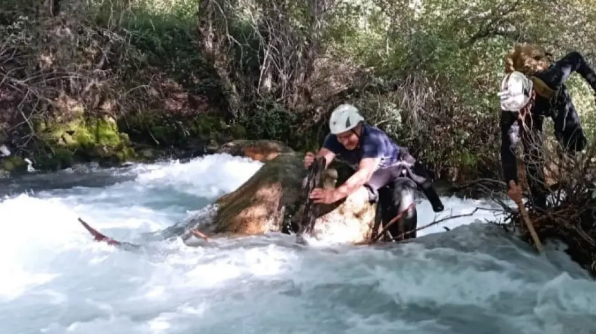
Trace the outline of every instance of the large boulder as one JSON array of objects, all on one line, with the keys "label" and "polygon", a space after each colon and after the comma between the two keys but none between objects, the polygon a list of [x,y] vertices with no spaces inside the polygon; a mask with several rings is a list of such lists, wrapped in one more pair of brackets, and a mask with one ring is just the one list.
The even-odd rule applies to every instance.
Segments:
[{"label": "large boulder", "polygon": [[[257,235],[272,232],[287,232],[287,227],[291,222],[298,223],[302,221],[303,215],[308,214],[304,208],[307,199],[303,184],[308,172],[303,165],[303,155],[292,150],[281,143],[268,141],[236,141],[224,145],[220,152],[249,157],[264,162],[263,166],[248,180],[236,190],[219,198],[216,202],[217,208],[215,219],[208,232],[229,235]],[[322,242],[347,243],[358,243],[368,241],[371,237],[374,221],[376,205],[368,202],[368,191],[363,187],[347,198],[331,205],[315,205],[319,214],[316,218],[312,230],[305,238]],[[342,184],[349,176],[348,167],[341,163],[335,162],[322,175],[323,187],[327,188]]]}]

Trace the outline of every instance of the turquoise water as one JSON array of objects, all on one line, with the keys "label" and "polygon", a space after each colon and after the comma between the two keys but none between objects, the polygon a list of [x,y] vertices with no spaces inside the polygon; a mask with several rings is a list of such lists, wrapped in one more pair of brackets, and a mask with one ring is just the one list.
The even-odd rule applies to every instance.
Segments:
[{"label": "turquoise water", "polygon": [[[423,230],[416,242],[399,246],[390,245],[374,247],[327,246],[307,247],[297,245],[293,236],[273,234],[268,236],[218,240],[201,247],[188,247],[178,238],[150,241],[149,237],[196,215],[207,214],[215,198],[238,187],[261,167],[260,163],[224,155],[212,155],[185,163],[169,162],[116,169],[79,169],[47,175],[31,175],[21,180],[0,180],[0,308],[0,333],[182,333],[295,333],[376,333],[452,333],[457,334],[504,333],[596,333],[596,285],[561,251],[550,249],[543,255],[537,255],[526,245],[511,238],[497,227],[480,221],[493,218],[490,211],[478,211],[475,215]],[[148,244],[148,251],[126,252],[93,240],[77,221],[79,216],[106,234],[120,240]],[[443,198],[446,208],[439,216],[471,212],[477,206],[490,207],[483,201]],[[419,205],[419,225],[427,224],[436,217],[424,199]],[[444,233],[443,225],[454,229]]]}]

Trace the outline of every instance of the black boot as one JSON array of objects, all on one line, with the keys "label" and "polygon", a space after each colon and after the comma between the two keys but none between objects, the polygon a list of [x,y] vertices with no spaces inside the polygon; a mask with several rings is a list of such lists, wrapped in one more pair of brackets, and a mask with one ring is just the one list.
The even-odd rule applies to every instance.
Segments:
[{"label": "black boot", "polygon": [[420,162],[416,161],[413,165],[411,172],[415,174],[416,178],[416,182],[419,187],[430,202],[434,212],[440,212],[444,210],[444,206],[438,194],[434,188],[432,184],[432,179],[429,172],[424,167]]},{"label": "black boot", "polygon": [[429,201],[432,207],[434,212],[440,212],[444,210],[444,206],[438,194],[432,185],[428,185],[430,186],[424,186],[422,187],[422,191]]}]

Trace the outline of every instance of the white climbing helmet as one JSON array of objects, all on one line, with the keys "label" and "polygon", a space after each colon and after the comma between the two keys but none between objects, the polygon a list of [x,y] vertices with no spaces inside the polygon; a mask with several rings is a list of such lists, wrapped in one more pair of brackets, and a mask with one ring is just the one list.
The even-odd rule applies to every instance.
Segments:
[{"label": "white climbing helmet", "polygon": [[342,104],[335,108],[331,115],[329,124],[330,126],[330,131],[332,134],[336,134],[344,132],[353,129],[360,122],[365,120],[359,113],[358,109],[354,106],[350,104]]},{"label": "white climbing helmet", "polygon": [[533,82],[522,73],[515,71],[506,75],[503,79],[500,92],[497,95],[499,96],[501,109],[507,111],[518,112],[529,103],[533,86]]}]

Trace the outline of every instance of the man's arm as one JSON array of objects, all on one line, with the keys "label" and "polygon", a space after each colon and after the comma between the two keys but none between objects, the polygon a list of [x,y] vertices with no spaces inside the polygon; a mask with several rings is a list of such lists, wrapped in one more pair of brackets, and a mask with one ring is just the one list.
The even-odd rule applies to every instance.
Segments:
[{"label": "man's arm", "polygon": [[342,146],[337,139],[336,135],[328,134],[325,139],[323,143],[323,147],[320,149],[316,155],[316,157],[324,157],[326,161],[325,169],[326,169],[333,160],[338,152],[340,152]]},{"label": "man's arm", "polygon": [[383,152],[385,149],[385,143],[377,136],[368,136],[362,137],[360,142],[362,153],[362,157],[359,164],[358,170],[341,186],[336,189],[337,200],[343,199],[351,194],[366,183],[369,182],[374,172],[380,163]]},{"label": "man's arm", "polygon": [[335,153],[332,151],[324,147],[322,147],[318,152],[316,155],[316,158],[323,157],[324,157],[326,161],[325,168],[327,168],[331,162],[332,162],[335,157]]},{"label": "man's arm", "polygon": [[506,185],[512,180],[518,183],[517,163],[515,153],[515,147],[520,140],[519,133],[519,126],[517,120],[517,113],[503,112],[501,114],[500,126],[501,130],[501,162]]},{"label": "man's arm", "polygon": [[337,195],[336,201],[345,198],[354,192],[360,187],[369,181],[376,168],[380,162],[380,158],[364,158],[360,161],[358,170],[343,184],[335,190]]},{"label": "man's arm", "polygon": [[573,72],[577,72],[588,82],[592,89],[596,91],[596,74],[579,52],[572,52],[555,62],[554,66],[558,73],[555,78],[546,78],[554,81],[553,84],[559,86],[565,82]]}]

